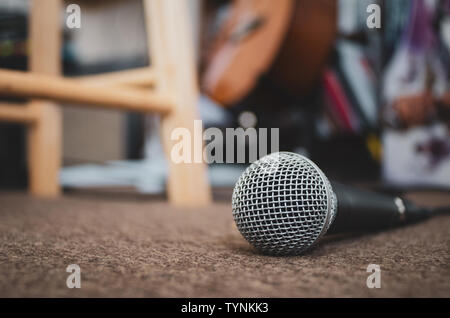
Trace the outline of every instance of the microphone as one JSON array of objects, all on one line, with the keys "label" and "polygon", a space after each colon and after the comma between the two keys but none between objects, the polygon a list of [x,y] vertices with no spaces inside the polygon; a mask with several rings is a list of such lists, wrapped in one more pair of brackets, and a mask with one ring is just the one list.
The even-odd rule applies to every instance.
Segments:
[{"label": "microphone", "polygon": [[404,199],[358,189],[336,183],[331,183],[320,169],[310,160],[298,154],[287,152],[277,152],[266,156],[256,161],[247,168],[236,183],[232,197],[232,213],[238,229],[247,241],[264,254],[279,255],[291,255],[300,254],[312,246],[327,233],[339,233],[355,231],[375,230],[418,221],[431,216],[432,210],[420,207]]}]

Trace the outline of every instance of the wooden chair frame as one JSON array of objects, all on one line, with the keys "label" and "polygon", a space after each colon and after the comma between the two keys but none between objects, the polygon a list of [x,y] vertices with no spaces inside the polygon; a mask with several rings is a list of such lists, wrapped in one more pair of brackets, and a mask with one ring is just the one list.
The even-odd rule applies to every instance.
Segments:
[{"label": "wooden chair frame", "polygon": [[35,196],[56,197],[61,193],[58,177],[61,165],[62,123],[60,110],[56,102],[70,102],[89,107],[93,106],[146,113],[155,113],[161,115],[161,137],[168,160],[169,172],[167,183],[167,191],[169,202],[179,205],[199,206],[211,202],[211,193],[207,176],[206,165],[197,163],[185,164],[175,164],[170,159],[170,152],[174,142],[170,137],[172,130],[178,127],[184,127],[190,130],[193,136],[194,120],[198,118],[196,106],[198,94],[193,43],[186,1],[174,0],[144,0],[150,55],[152,59],[152,65],[146,68],[68,79],[62,78],[60,66],[61,33],[60,16],[62,9],[62,0],[48,0],[42,1],[32,0],[29,28],[30,42],[29,63],[31,72],[22,72],[7,70],[0,70],[0,94],[32,98],[25,105],[19,106],[0,102],[0,120],[22,123],[28,125],[28,147],[29,191]]}]

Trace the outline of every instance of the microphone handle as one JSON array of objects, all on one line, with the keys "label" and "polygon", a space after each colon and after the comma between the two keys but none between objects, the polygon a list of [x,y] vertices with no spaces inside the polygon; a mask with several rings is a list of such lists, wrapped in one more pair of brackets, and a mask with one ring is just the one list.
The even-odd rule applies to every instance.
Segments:
[{"label": "microphone handle", "polygon": [[431,214],[429,209],[420,207],[407,200],[400,198],[360,189],[334,182],[330,182],[336,195],[338,203],[337,206],[337,213],[334,221],[329,228],[328,233],[357,232],[363,231],[378,230],[402,224],[414,222],[427,218]]}]

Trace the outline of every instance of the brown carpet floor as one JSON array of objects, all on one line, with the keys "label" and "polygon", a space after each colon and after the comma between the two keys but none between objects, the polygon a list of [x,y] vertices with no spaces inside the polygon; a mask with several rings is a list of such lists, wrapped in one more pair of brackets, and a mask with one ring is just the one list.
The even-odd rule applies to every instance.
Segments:
[{"label": "brown carpet floor", "polygon": [[[230,203],[218,203],[202,209],[173,208],[161,200],[70,194],[56,200],[35,199],[20,193],[0,193],[0,297],[111,297],[336,297],[427,296],[450,297],[450,216],[441,216],[416,225],[358,237],[348,237],[335,240],[327,239],[306,255],[294,257],[270,257],[257,254],[239,234],[232,220]],[[381,266],[381,289],[366,288],[366,268],[371,262]],[[81,267],[81,289],[67,289],[66,284],[66,266],[74,263]],[[450,195],[426,194],[411,196],[421,203],[450,204]]]}]

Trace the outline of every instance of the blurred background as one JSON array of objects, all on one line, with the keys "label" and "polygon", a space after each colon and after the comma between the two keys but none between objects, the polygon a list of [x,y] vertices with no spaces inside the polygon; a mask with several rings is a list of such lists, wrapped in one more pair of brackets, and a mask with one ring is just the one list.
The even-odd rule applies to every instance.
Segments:
[{"label": "blurred background", "polygon": [[[347,182],[375,184],[392,187],[426,187],[450,189],[450,89],[449,84],[450,0],[280,0],[186,0],[189,4],[198,73],[199,101],[198,105],[205,128],[279,128],[279,149],[285,151],[293,151],[307,156],[317,163],[331,178]],[[167,173],[165,157],[158,136],[158,119],[153,116],[112,111],[80,108],[67,105],[63,109],[63,166],[59,180],[65,189],[101,187],[132,188],[144,193],[163,193]],[[79,0],[66,2],[65,6],[75,2],[81,9],[81,29],[64,28],[63,73],[69,77],[129,69],[150,65],[142,0]],[[27,70],[28,21],[29,4],[26,0],[0,0],[0,68]],[[0,187],[4,189],[25,189],[27,185],[26,142],[25,129],[22,125],[0,122]],[[232,187],[242,171],[249,164],[231,164],[213,163],[209,167],[211,185],[217,188]],[[67,13],[61,11],[61,26]],[[373,4],[379,5],[373,10],[367,10]]]}]

